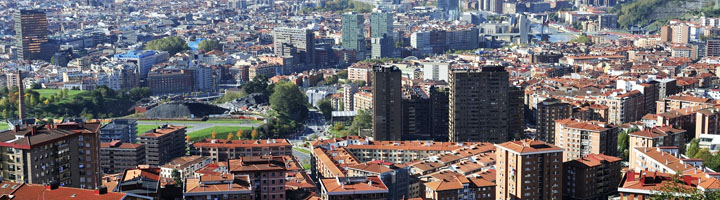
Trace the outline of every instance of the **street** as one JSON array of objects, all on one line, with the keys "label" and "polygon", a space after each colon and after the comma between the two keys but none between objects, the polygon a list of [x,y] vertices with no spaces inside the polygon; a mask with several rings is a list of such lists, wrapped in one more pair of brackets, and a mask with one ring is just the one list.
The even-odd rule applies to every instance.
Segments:
[{"label": "street", "polygon": [[305,165],[310,163],[310,154],[296,150],[298,149],[302,149],[306,150],[311,153],[313,147],[305,147],[303,146],[305,142],[303,138],[310,140],[316,135],[321,139],[328,138],[323,134],[326,134],[329,126],[326,123],[322,113],[317,110],[311,109],[308,114],[308,118],[306,121],[306,128],[304,131],[293,137],[288,139],[293,145],[293,154],[298,160],[301,164]]}]

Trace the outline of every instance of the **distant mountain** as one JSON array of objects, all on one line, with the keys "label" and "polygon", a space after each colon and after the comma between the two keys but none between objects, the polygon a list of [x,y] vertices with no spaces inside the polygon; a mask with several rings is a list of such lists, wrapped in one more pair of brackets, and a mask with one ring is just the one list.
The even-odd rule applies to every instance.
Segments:
[{"label": "distant mountain", "polygon": [[698,14],[704,9],[711,9],[715,0],[637,0],[632,2],[623,4],[615,7],[610,10],[610,12],[617,14],[619,18],[618,23],[622,28],[627,28],[633,26],[645,27],[649,30],[656,30],[667,21],[673,19],[677,19],[690,18]]}]

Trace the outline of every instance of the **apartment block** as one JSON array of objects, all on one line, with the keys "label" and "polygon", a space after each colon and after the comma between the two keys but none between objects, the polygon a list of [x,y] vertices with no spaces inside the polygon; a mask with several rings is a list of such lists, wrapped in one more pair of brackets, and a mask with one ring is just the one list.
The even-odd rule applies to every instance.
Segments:
[{"label": "apartment block", "polygon": [[12,130],[7,130],[0,132],[0,152],[3,156],[0,163],[3,167],[0,171],[3,180],[36,184],[42,184],[57,183],[61,186],[84,188],[97,188],[100,184],[100,123],[71,122],[67,121],[65,123],[54,125],[32,125],[17,127]]},{"label": "apartment block", "polygon": [[694,107],[699,106],[708,105],[712,106],[715,102],[711,99],[707,98],[691,96],[677,95],[669,96],[665,98],[658,101],[656,106],[657,114],[659,114],[673,110],[677,110],[681,109]]},{"label": "apartment block", "polygon": [[565,103],[553,98],[549,98],[537,104],[536,125],[537,132],[536,133],[538,140],[544,141],[548,143],[555,144],[555,120],[566,119],[572,117],[573,108],[571,104]]},{"label": "apartment block", "polygon": [[[629,158],[633,158],[636,157],[634,149],[641,148],[646,148],[669,146],[683,146],[686,142],[685,136],[686,130],[676,129],[670,126],[661,126],[631,133],[628,134],[629,138]],[[635,165],[631,162],[630,164],[631,168]]]},{"label": "apartment block", "polygon": [[703,109],[695,113],[695,138],[700,138],[701,135],[706,134],[716,135],[720,135],[720,108],[711,108]]},{"label": "apartment block", "polygon": [[252,193],[255,194],[255,199],[264,200],[281,200],[286,199],[285,192],[286,177],[287,169],[284,160],[281,156],[247,156],[239,159],[229,160],[227,165],[229,172],[236,176],[239,175],[246,175],[250,177],[250,182],[252,186]]},{"label": "apartment block", "polygon": [[427,199],[458,199],[469,200],[473,199],[484,200],[490,200],[495,199],[495,183],[482,177],[467,177],[464,175],[448,171],[443,171],[429,175],[429,180],[424,183],[425,189],[425,193],[423,197]]},{"label": "apartment block", "polygon": [[367,177],[346,177],[324,178],[319,181],[321,187],[320,194],[321,195],[320,199],[325,200],[350,200],[354,199],[375,200],[387,200],[388,189],[380,178],[376,176],[369,176]]},{"label": "apartment block", "polygon": [[503,142],[508,140],[509,125],[509,121],[513,121],[509,112],[509,73],[501,66],[487,66],[480,69],[455,69],[450,72],[449,117],[449,141],[456,142],[482,141],[489,142]]},{"label": "apartment block", "polygon": [[622,166],[620,158],[601,154],[589,154],[582,158],[569,161],[563,163],[563,199],[606,199],[617,192],[617,185],[620,183]]},{"label": "apartment block", "polygon": [[609,93],[599,96],[599,103],[609,107],[607,121],[612,124],[618,125],[639,120],[645,115],[645,109],[644,107],[645,103],[644,96],[639,90],[633,90],[628,92],[622,93],[618,93],[617,91]]},{"label": "apartment block", "polygon": [[180,173],[180,177],[183,179],[192,178],[200,178],[200,174],[195,174],[195,170],[196,171],[202,168],[211,163],[212,163],[212,159],[208,157],[198,156],[183,156],[174,159],[164,165],[161,166],[160,176],[164,178],[173,178],[172,172],[176,170]]},{"label": "apartment block", "polygon": [[247,156],[259,156],[270,155],[275,156],[292,155],[292,144],[286,139],[251,140],[234,140],[212,139],[206,139],[201,141],[195,142],[190,145],[190,155],[198,155],[212,158],[213,161],[218,162],[223,162],[232,159],[238,159]]},{"label": "apartment block", "polygon": [[100,136],[101,142],[111,142],[115,140],[118,140],[122,142],[135,143],[137,136],[137,120],[127,119],[114,119],[112,122],[105,125],[101,128],[101,134]]},{"label": "apartment block", "polygon": [[367,111],[372,110],[373,106],[372,99],[373,101],[373,94],[368,92],[358,92],[354,94],[354,105],[353,111],[365,110]]},{"label": "apartment block", "polygon": [[249,176],[243,175],[236,176],[228,174],[223,174],[221,175],[207,175],[197,178],[191,178],[185,179],[185,182],[183,190],[183,199],[188,200],[224,199],[237,200],[250,200],[255,199],[252,191],[252,187]]},{"label": "apartment block", "polygon": [[118,140],[110,142],[101,142],[100,157],[101,161],[100,162],[102,170],[105,174],[109,174],[120,173],[127,169],[136,168],[138,165],[145,164],[146,154],[145,146],[141,144],[125,143]]},{"label": "apartment block", "polygon": [[153,166],[160,166],[175,158],[185,155],[186,143],[186,127],[180,126],[165,125],[159,128],[154,129],[144,134],[139,136],[139,143],[144,145],[146,150],[146,164]]},{"label": "apartment block", "polygon": [[394,66],[373,66],[372,89],[373,96],[372,100],[373,104],[372,111],[372,130],[374,139],[379,140],[402,140],[402,118],[403,114],[401,81],[401,72],[399,68]]},{"label": "apartment block", "polygon": [[502,199],[506,200],[515,199],[562,199],[562,157],[563,149],[540,141],[524,139],[524,140],[507,142],[495,145],[497,158],[496,199]]},{"label": "apartment block", "polygon": [[555,125],[555,132],[556,136],[555,145],[564,149],[563,156],[563,161],[567,161],[579,159],[591,154],[604,154],[613,156],[617,156],[617,139],[619,132],[619,128],[616,126],[610,125],[604,122],[594,121],[583,121],[572,119],[566,119],[562,120],[556,120]]},{"label": "apartment block", "polygon": [[408,168],[404,167],[399,167],[392,163],[379,160],[368,162],[350,166],[347,167],[348,173],[348,177],[378,176],[386,186],[388,190],[387,199],[401,199],[409,196],[410,177]]},{"label": "apartment block", "polygon": [[371,82],[372,64],[363,62],[357,62],[359,63],[355,63],[349,67],[348,68],[348,80],[353,81],[363,81],[367,84],[370,84]]}]

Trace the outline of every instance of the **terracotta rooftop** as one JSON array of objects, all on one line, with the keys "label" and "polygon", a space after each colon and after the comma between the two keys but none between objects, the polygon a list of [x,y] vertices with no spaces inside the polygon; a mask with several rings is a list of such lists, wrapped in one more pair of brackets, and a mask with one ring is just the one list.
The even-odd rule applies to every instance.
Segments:
[{"label": "terracotta rooftop", "polygon": [[634,136],[646,138],[655,138],[667,136],[669,134],[675,134],[685,132],[684,130],[676,129],[673,128],[669,126],[664,126],[662,127],[654,127],[652,128],[634,132],[629,134],[629,135]]},{"label": "terracotta rooftop", "polygon": [[375,176],[370,176],[366,177],[353,177],[331,178],[324,178],[320,180],[322,184],[323,190],[327,191],[327,195],[342,195],[350,193],[359,194],[386,193],[388,193],[388,188],[382,181],[379,177]]},{"label": "terracotta rooftop", "polygon": [[[120,200],[125,198],[126,194],[124,193],[112,192],[108,192],[105,194],[96,194],[95,190],[75,188],[65,187],[59,187],[55,189],[48,189],[45,185],[27,184],[23,184],[16,187],[15,191],[10,195],[14,195],[14,199],[30,200],[35,199],[40,200],[44,199],[63,200],[94,199],[92,200]],[[1,183],[5,185],[10,183]]]},{"label": "terracotta rooftop", "polygon": [[564,125],[565,127],[577,129],[593,131],[598,132],[602,132],[607,130],[612,126],[604,122],[596,121],[583,121],[572,119],[561,119],[559,120],[555,120],[555,123]]},{"label": "terracotta rooftop", "polygon": [[246,147],[260,147],[283,146],[291,146],[290,142],[286,139],[281,139],[259,140],[236,140],[214,139],[204,139],[204,140],[196,142],[192,144],[195,147],[216,147],[214,148],[221,147],[229,148]]},{"label": "terracotta rooftop", "polygon": [[158,137],[171,133],[178,131],[184,130],[187,128],[183,126],[178,126],[168,125],[167,127],[154,129],[150,132],[145,133],[140,136],[141,137]]},{"label": "terracotta rooftop", "polygon": [[496,144],[496,147],[522,154],[537,153],[541,153],[546,152],[550,153],[555,152],[561,152],[564,150],[561,148],[541,141],[526,139],[522,140],[516,141],[511,141],[499,144]]}]

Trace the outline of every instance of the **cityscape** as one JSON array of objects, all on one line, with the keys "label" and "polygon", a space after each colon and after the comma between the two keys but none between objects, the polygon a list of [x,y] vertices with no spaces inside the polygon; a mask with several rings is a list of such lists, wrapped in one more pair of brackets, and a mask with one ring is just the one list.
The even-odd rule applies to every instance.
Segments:
[{"label": "cityscape", "polygon": [[350,200],[663,200],[670,199],[699,200],[720,198],[720,0],[177,0],[0,0],[0,200]]}]

